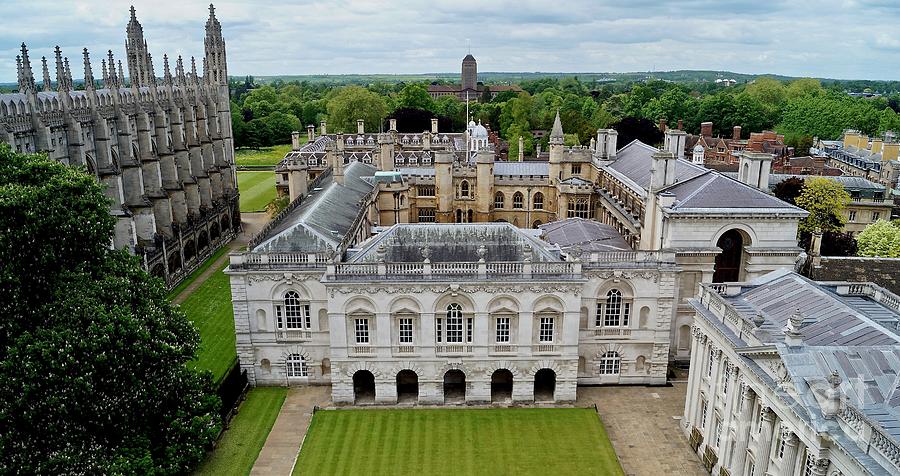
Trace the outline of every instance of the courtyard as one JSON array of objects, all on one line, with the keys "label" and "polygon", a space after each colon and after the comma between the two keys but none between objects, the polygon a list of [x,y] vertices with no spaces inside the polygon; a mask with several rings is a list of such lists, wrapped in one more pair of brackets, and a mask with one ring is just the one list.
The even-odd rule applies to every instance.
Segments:
[{"label": "courtyard", "polygon": [[539,475],[548,474],[590,474],[619,475],[623,474],[614,450],[600,419],[593,408],[523,408],[457,409],[437,408],[433,409],[348,409],[319,411],[314,415],[294,469],[294,475],[314,474],[319,475],[342,474],[393,475],[443,474],[450,475],[489,474]]}]

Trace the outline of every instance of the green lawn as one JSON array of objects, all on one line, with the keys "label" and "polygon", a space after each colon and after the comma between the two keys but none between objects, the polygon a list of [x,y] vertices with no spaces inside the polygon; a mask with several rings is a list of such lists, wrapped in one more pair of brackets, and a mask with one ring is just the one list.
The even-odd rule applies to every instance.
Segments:
[{"label": "green lawn", "polygon": [[240,194],[240,210],[242,213],[247,212],[254,212],[265,211],[266,205],[274,199],[276,195],[275,182],[275,174],[270,171],[237,171]]},{"label": "green lawn", "polygon": [[525,476],[529,475],[566,474],[624,475],[598,414],[592,409],[531,409],[483,409],[325,410],[315,414],[295,467],[294,475],[469,475],[480,474]]},{"label": "green lawn", "polygon": [[251,389],[218,444],[207,460],[195,474],[202,476],[215,476],[248,475],[277,417],[287,394],[287,389],[278,387],[257,387]]},{"label": "green lawn", "polygon": [[[291,144],[285,144],[271,147],[264,147],[257,150],[253,149],[235,149],[235,161],[238,166],[273,166],[278,164],[291,149]],[[305,133],[301,135],[301,144],[305,143],[307,138]]]},{"label": "green lawn", "polygon": [[181,303],[181,308],[198,329],[201,337],[201,343],[197,360],[190,362],[190,366],[212,371],[214,380],[218,383],[232,367],[236,359],[235,334],[229,277],[221,272],[227,265],[227,261],[188,297]]},{"label": "green lawn", "polygon": [[224,245],[218,250],[205,260],[203,264],[192,272],[191,275],[186,278],[170,291],[168,295],[169,300],[173,300],[194,281],[220,257],[229,250],[227,244]]}]

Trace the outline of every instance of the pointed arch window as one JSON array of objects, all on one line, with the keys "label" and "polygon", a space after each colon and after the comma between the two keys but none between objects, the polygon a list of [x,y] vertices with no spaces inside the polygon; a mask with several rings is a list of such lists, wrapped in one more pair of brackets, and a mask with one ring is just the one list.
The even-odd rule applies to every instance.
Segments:
[{"label": "pointed arch window", "polygon": [[601,357],[600,364],[600,375],[615,375],[620,373],[621,361],[620,355],[614,351],[608,351]]},{"label": "pointed arch window", "polygon": [[470,195],[470,189],[468,181],[463,181],[461,182],[460,187],[460,193],[461,197],[468,198]]},{"label": "pointed arch window", "polygon": [[503,193],[498,191],[495,195],[495,207],[496,209],[500,209],[504,208],[505,204],[505,197]]},{"label": "pointed arch window", "polygon": [[540,192],[536,192],[533,198],[533,208],[537,210],[542,210],[544,207],[544,197],[542,193]]},{"label": "pointed arch window", "polygon": [[523,208],[523,194],[520,192],[516,192],[513,196],[513,208],[515,209],[519,209]]}]

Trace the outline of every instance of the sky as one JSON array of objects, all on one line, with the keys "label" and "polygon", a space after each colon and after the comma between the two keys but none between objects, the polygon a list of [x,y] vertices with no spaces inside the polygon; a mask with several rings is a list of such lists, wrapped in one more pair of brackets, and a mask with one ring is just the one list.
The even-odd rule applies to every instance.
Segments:
[{"label": "sky", "polygon": [[[222,24],[230,76],[458,72],[469,45],[481,71],[530,72],[621,72],[690,69],[851,79],[900,79],[897,66],[900,55],[900,0],[552,0],[409,0],[227,1],[216,1],[216,15]],[[95,74],[99,78],[99,62],[109,48],[124,62],[125,27],[129,18],[129,5],[134,4],[160,77],[163,54],[203,57],[204,24],[208,15],[208,3],[194,0],[140,0],[121,2],[114,0],[1,0],[0,5],[0,82],[16,81],[15,58],[23,41],[29,46],[35,77],[40,81],[40,56],[50,57],[57,44],[73,62],[73,76],[82,77],[81,49],[86,46],[91,52]]]}]

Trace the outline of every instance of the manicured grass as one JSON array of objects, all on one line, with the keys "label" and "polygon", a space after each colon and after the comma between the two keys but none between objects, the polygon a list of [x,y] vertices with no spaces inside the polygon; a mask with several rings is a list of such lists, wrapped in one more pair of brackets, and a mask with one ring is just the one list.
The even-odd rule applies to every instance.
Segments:
[{"label": "manicured grass", "polygon": [[295,466],[294,475],[472,475],[476,474],[507,475],[588,474],[605,475],[624,475],[598,414],[592,409],[530,409],[475,409],[329,410],[316,412]]},{"label": "manicured grass", "polygon": [[[291,144],[285,144],[271,147],[265,147],[258,149],[239,149],[235,150],[235,161],[238,166],[273,166],[278,164],[291,149]],[[301,144],[306,143],[306,134],[301,134]]]},{"label": "manicured grass", "polygon": [[240,212],[254,212],[265,211],[267,204],[274,199],[276,195],[275,182],[275,174],[270,171],[237,171],[240,194]]},{"label": "manicured grass", "polygon": [[229,277],[221,271],[229,264],[226,262],[188,297],[181,304],[181,308],[198,329],[201,337],[201,342],[197,360],[188,363],[193,367],[211,371],[217,384],[229,371],[237,358],[236,353],[233,312]]},{"label": "manicured grass", "polygon": [[278,415],[287,394],[287,389],[278,387],[255,387],[248,392],[246,400],[241,404],[239,411],[231,421],[230,425],[207,460],[195,474],[201,476],[214,476],[247,475],[255,462]]},{"label": "manicured grass", "polygon": [[206,259],[202,265],[196,269],[186,278],[168,293],[169,300],[173,300],[185,289],[189,286],[207,269],[220,257],[228,251],[228,246],[226,244]]}]

